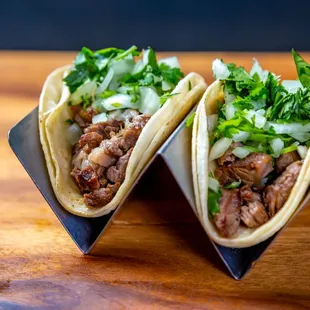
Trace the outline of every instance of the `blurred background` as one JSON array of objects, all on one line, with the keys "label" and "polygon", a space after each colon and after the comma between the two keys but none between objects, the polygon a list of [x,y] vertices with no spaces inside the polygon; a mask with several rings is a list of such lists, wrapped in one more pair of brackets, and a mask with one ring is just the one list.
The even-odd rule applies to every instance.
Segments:
[{"label": "blurred background", "polygon": [[108,1],[56,0],[51,1],[33,0],[12,0],[1,1],[0,20],[0,49],[73,50],[79,49],[84,45],[94,49],[110,46],[128,47],[135,43],[140,49],[149,45],[158,50],[170,51],[175,50],[194,51],[214,50],[253,51],[288,51],[293,47],[299,50],[310,50],[310,41],[308,37],[310,26],[309,10],[310,6],[310,1],[305,0],[299,1],[273,0],[247,1],[243,0],[239,1],[224,0],[220,1],[189,0],[185,1],[167,1],[161,0],[153,1],[131,0]]}]

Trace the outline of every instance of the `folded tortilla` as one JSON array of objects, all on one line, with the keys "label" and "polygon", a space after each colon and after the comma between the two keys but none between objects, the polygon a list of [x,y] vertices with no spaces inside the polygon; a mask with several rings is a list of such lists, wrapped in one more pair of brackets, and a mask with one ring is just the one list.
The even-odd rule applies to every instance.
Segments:
[{"label": "folded tortilla", "polygon": [[210,171],[214,171],[216,167],[216,161],[208,162],[208,156],[210,148],[209,144],[208,123],[208,116],[212,114],[216,114],[218,110],[218,102],[224,102],[223,83],[220,81],[216,81],[210,85],[204,94],[198,106],[193,125],[192,146],[192,172],[196,203],[197,214],[206,232],[212,240],[218,244],[228,247],[237,248],[249,247],[259,243],[271,237],[283,227],[293,215],[303,199],[306,193],[310,183],[310,153],[309,150],[294,186],[286,202],[280,210],[270,219],[264,224],[256,229],[244,227],[240,225],[236,234],[230,238],[226,238],[222,236],[213,223],[208,211],[208,176]]},{"label": "folded tortilla", "polygon": [[[169,98],[163,106],[152,116],[143,129],[134,148],[129,160],[124,181],[121,185],[113,199],[107,205],[100,207],[91,207],[86,205],[83,200],[83,197],[74,181],[70,175],[71,170],[72,146],[66,138],[64,134],[67,129],[66,120],[72,118],[72,112],[68,104],[70,93],[67,87],[63,82],[63,78],[67,74],[69,67],[65,66],[52,72],[45,82],[40,99],[39,111],[40,133],[41,142],[45,157],[52,186],[59,202],[65,209],[74,214],[85,217],[98,217],[107,214],[116,208],[126,196],[130,188],[140,173],[156,151],[201,97],[207,86],[203,78],[199,75],[195,73],[191,73],[179,82],[173,92],[179,94]],[[187,86],[192,85],[191,89]]]}]

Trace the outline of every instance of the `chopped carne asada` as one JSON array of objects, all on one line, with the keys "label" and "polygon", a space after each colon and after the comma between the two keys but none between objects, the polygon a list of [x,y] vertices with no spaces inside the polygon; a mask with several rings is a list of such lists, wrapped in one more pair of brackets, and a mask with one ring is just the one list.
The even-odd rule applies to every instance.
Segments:
[{"label": "chopped carne asada", "polygon": [[124,179],[127,166],[130,156],[138,138],[142,130],[150,118],[150,115],[141,114],[135,111],[126,123],[112,119],[106,122],[92,124],[84,128],[84,133],[73,149],[75,153],[72,160],[72,170],[71,175],[74,179],[84,197],[85,203],[90,206],[97,207],[104,205],[112,200]]}]

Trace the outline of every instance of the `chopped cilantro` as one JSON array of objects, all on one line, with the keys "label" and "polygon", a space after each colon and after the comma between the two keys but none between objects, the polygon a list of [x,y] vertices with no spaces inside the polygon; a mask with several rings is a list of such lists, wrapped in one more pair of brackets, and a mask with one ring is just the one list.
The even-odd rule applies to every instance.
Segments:
[{"label": "chopped cilantro", "polygon": [[299,79],[302,85],[307,88],[310,89],[310,65],[304,61],[304,59],[293,49],[292,48],[292,52],[296,67]]},{"label": "chopped cilantro", "polygon": [[221,191],[217,192],[215,192],[209,188],[208,191],[208,209],[211,216],[215,216],[218,212],[220,212],[219,204],[219,200],[221,196]]},{"label": "chopped cilantro", "polygon": [[163,94],[160,98],[160,104],[163,105],[170,97],[181,94],[179,93],[175,93],[169,94],[171,93],[167,93]]},{"label": "chopped cilantro", "polygon": [[112,96],[116,94],[116,91],[111,90],[108,90],[104,91],[104,92],[100,94],[100,98],[105,99]]},{"label": "chopped cilantro", "polygon": [[190,80],[188,83],[188,91],[191,91],[192,89],[192,84]]},{"label": "chopped cilantro", "polygon": [[71,125],[74,123],[71,119],[68,119],[64,122]]},{"label": "chopped cilantro", "polygon": [[225,186],[226,189],[230,189],[239,188],[241,184],[241,181],[237,182],[236,180],[235,182],[233,182]]},{"label": "chopped cilantro", "polygon": [[190,127],[193,125],[194,117],[195,119],[196,112],[192,112],[194,113],[191,113],[189,117],[186,119],[185,126],[189,128]]},{"label": "chopped cilantro", "polygon": [[122,106],[120,103],[115,103],[111,104],[112,106],[118,108]]},{"label": "chopped cilantro", "polygon": [[162,63],[161,63],[159,67],[160,70],[162,75],[163,75],[164,80],[175,85],[184,77],[184,75],[180,68],[172,68],[167,65],[168,64]]}]

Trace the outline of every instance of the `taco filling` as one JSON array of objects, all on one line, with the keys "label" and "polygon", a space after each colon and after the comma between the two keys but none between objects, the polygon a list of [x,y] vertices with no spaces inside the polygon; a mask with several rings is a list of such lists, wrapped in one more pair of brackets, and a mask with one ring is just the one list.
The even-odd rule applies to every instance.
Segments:
[{"label": "taco filling", "polygon": [[221,236],[227,238],[233,237],[241,227],[255,229],[265,224],[279,212],[288,199],[300,172],[310,144],[310,66],[293,50],[293,54],[299,78],[295,81],[280,81],[280,76],[262,69],[256,59],[250,72],[233,64],[227,64],[217,58],[213,63],[213,72],[216,79],[223,82],[224,102],[218,102],[218,114],[208,115],[209,140],[210,138],[208,193],[208,205],[209,217]]},{"label": "taco filling", "polygon": [[67,120],[68,126],[67,137],[72,146],[71,175],[84,199],[85,205],[93,207],[103,207],[111,201],[124,181],[128,162],[132,152],[143,129],[153,114],[159,110],[169,97],[179,94],[171,92],[184,76],[179,67],[177,57],[170,57],[157,62],[155,52],[150,48],[140,53],[134,46],[127,50],[113,48],[105,49],[93,52],[85,48],[77,55],[73,68],[64,80],[70,91],[71,95],[68,103],[71,108],[72,119]]}]

